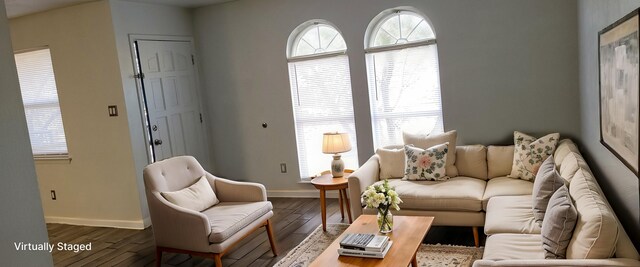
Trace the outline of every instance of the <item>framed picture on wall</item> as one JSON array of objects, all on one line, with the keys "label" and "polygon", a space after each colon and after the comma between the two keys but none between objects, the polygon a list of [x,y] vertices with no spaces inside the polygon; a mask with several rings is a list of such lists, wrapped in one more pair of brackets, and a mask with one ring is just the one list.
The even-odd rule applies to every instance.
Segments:
[{"label": "framed picture on wall", "polygon": [[639,102],[640,97],[639,90],[640,85],[639,52],[639,11],[635,10],[606,28],[599,32],[599,57],[600,111],[600,141],[629,168],[638,176],[639,172],[639,145],[640,141],[639,128]]}]

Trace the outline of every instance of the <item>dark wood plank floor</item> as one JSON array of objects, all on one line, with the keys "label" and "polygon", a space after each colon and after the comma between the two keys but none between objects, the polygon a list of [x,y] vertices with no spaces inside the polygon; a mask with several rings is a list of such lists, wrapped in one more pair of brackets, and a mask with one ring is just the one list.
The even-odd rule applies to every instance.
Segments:
[{"label": "dark wood plank floor", "polygon": [[[91,243],[92,250],[78,253],[54,250],[53,256],[54,266],[153,266],[155,262],[155,252],[152,229],[148,228],[144,230],[131,230],[97,227],[75,226],[56,224],[47,224],[50,243],[64,242],[71,244],[84,244]],[[223,258],[223,265],[231,267],[242,266],[272,266],[313,231],[321,223],[319,199],[281,198],[271,198],[274,208],[274,215],[272,219],[280,255],[275,258],[272,254],[264,227],[247,237],[227,254]],[[448,244],[474,246],[471,227],[432,227],[424,242],[434,244]],[[162,260],[163,266],[214,266],[213,260],[181,254],[165,253]],[[346,218],[342,221],[337,200],[329,199],[327,203],[327,217],[329,223],[349,222]]]}]

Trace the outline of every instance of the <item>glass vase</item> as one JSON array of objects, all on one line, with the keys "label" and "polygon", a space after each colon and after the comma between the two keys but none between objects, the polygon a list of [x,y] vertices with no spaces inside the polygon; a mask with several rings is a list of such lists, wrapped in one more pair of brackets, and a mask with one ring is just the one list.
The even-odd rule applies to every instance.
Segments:
[{"label": "glass vase", "polygon": [[377,215],[377,222],[380,234],[381,233],[386,233],[384,234],[391,232],[393,229],[393,216],[389,209],[388,208],[385,210],[380,210],[379,208]]}]

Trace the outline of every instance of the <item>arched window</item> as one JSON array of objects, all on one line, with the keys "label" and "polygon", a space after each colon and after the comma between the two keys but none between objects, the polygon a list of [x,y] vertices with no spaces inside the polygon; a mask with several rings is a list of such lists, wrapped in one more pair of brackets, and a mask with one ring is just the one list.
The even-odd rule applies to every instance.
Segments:
[{"label": "arched window", "polygon": [[434,133],[443,132],[443,123],[437,50],[435,32],[425,17],[412,8],[399,8],[385,11],[374,18],[368,27],[365,37],[365,44],[374,145],[376,148],[388,145],[402,144],[402,132],[429,132]]},{"label": "arched window", "polygon": [[322,153],[323,132],[345,132],[349,134],[352,145],[352,150],[341,155],[347,168],[358,168],[356,135],[349,66],[344,39],[338,30],[326,21],[309,21],[299,26],[294,30],[289,38],[287,50],[288,64],[294,115],[298,156],[301,177],[306,178],[330,168],[331,156]]}]

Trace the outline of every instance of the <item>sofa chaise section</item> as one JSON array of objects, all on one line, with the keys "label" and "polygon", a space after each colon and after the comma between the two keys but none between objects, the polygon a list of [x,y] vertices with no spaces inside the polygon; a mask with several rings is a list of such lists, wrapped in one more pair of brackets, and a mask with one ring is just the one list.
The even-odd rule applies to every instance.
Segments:
[{"label": "sofa chaise section", "polygon": [[570,242],[567,248],[567,259],[545,259],[545,255],[540,234],[540,227],[535,223],[531,207],[532,195],[514,196],[496,196],[489,199],[486,212],[485,232],[488,236],[486,241],[483,259],[475,262],[473,267],[494,266],[640,266],[640,256],[626,233],[620,224],[599,187],[595,178],[591,172],[574,144],[569,141],[562,141],[554,155],[556,166],[568,185],[570,194],[578,213],[578,220]]}]

